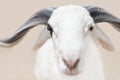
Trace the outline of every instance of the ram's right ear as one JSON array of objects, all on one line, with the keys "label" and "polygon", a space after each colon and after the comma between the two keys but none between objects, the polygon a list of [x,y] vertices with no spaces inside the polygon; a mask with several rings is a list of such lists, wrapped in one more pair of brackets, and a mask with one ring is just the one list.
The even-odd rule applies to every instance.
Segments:
[{"label": "ram's right ear", "polygon": [[41,32],[39,37],[35,44],[34,49],[35,50],[42,47],[43,44],[51,37],[49,32],[45,27]]},{"label": "ram's right ear", "polygon": [[96,27],[92,32],[92,37],[93,37],[95,42],[99,43],[103,48],[109,51],[114,51],[114,47],[112,43],[105,33],[98,27]]}]

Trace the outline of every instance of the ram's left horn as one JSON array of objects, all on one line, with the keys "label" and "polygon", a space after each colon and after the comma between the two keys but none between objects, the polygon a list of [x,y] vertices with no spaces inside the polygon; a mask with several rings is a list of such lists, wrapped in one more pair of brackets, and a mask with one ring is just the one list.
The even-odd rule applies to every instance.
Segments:
[{"label": "ram's left horn", "polygon": [[41,10],[36,13],[22,26],[15,32],[6,38],[2,40],[0,40],[0,46],[7,47],[13,46],[13,45],[17,44],[28,31],[32,28],[40,24],[45,24],[46,25],[48,21],[48,20],[50,17],[52,13],[56,8],[52,7],[53,8],[48,8]]}]

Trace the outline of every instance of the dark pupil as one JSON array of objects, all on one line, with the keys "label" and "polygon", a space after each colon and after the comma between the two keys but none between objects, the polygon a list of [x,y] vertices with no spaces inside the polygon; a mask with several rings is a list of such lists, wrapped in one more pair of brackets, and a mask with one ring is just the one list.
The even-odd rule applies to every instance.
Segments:
[{"label": "dark pupil", "polygon": [[47,30],[50,31],[50,35],[52,36],[53,31],[52,27],[48,24],[47,26]]},{"label": "dark pupil", "polygon": [[91,32],[93,29],[92,25],[89,29]]}]

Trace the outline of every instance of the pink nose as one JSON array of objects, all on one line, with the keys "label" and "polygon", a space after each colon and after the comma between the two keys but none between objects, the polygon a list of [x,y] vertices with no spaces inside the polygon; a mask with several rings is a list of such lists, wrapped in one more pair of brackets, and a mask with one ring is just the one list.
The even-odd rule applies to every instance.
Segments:
[{"label": "pink nose", "polygon": [[80,58],[77,58],[73,60],[72,58],[72,60],[68,59],[70,60],[63,58],[62,59],[63,61],[66,66],[71,70],[76,68],[80,60]]}]

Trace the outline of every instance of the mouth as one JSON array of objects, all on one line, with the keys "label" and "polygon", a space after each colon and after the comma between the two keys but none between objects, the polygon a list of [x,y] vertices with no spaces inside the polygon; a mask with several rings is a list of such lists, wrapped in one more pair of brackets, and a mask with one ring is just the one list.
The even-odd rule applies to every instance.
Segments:
[{"label": "mouth", "polygon": [[71,69],[73,70],[67,69],[66,68],[65,74],[69,75],[74,76],[79,74],[79,71],[76,69]]}]

